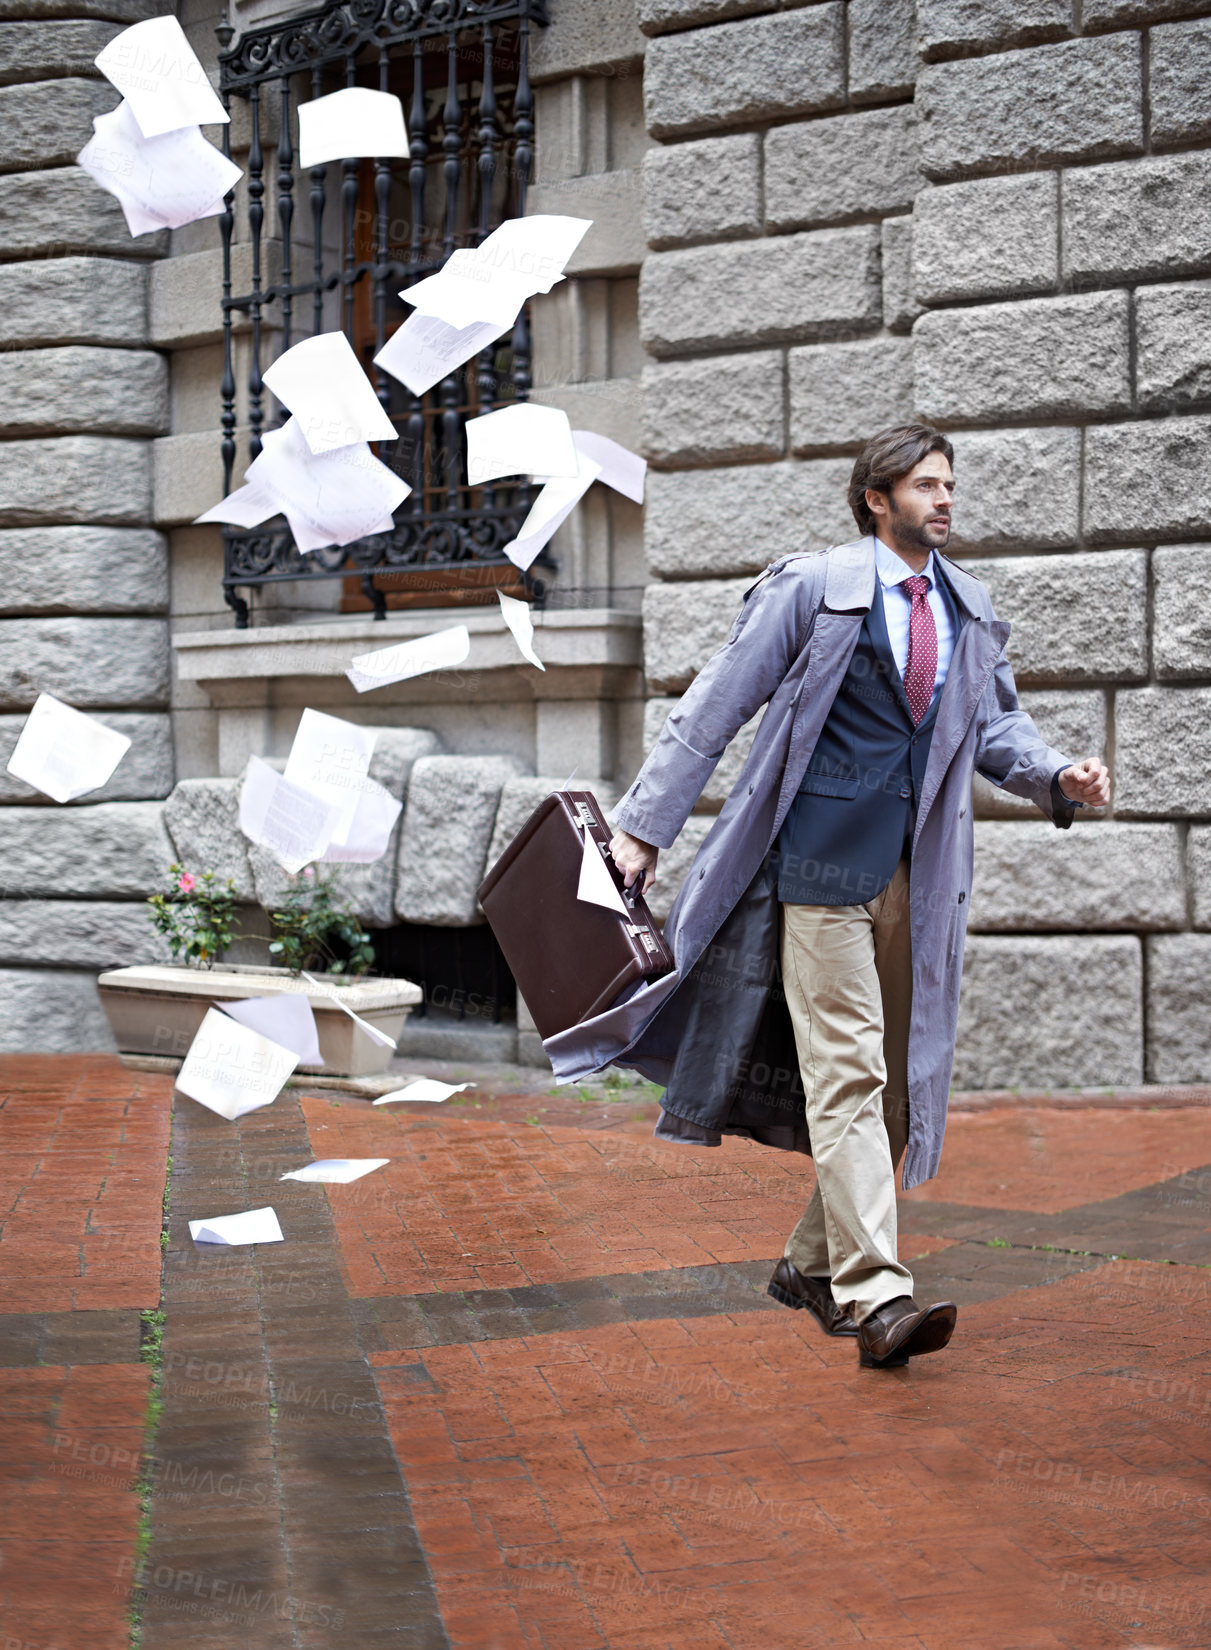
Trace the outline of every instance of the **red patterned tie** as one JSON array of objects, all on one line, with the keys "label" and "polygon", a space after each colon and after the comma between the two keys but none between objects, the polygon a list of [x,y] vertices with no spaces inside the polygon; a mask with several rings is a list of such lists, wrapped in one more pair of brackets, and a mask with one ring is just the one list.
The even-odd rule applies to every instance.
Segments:
[{"label": "red patterned tie", "polygon": [[901,581],[901,586],[912,598],[909,625],[909,653],[904,682],[905,690],[914,723],[919,724],[929,708],[933,693],[937,668],[938,649],[936,624],[927,599],[931,583],[924,575],[915,575]]}]

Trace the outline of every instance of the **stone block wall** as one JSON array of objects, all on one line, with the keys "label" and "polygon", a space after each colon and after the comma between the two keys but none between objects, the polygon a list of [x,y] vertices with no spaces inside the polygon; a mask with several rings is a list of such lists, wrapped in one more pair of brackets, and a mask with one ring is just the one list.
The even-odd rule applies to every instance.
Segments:
[{"label": "stone block wall", "polygon": [[[640,330],[646,352],[644,426],[653,473],[645,523],[647,740],[725,633],[750,577],[776,556],[854,536],[842,491],[854,453],[875,428],[916,415],[941,425],[955,441],[957,488],[953,549],[985,583],[1013,631],[1009,646],[1025,704],[1051,742],[1075,756],[1101,753],[1114,770],[1113,806],[1060,835],[1028,805],[976,782],[976,870],[956,1083],[967,1087],[1211,1080],[1211,1043],[1202,1009],[1211,938],[1211,676],[1211,5],[1160,0],[808,0],[638,0],[646,33],[645,112],[655,146],[644,159],[646,256],[640,278]],[[697,814],[716,811],[727,785],[723,774],[703,794]]]},{"label": "stone block wall", "polygon": [[109,1047],[108,1031],[93,988],[97,969],[137,948],[146,957],[154,950],[141,899],[160,883],[172,851],[160,814],[175,780],[167,625],[169,570],[166,542],[152,525],[151,447],[170,425],[166,360],[149,345],[147,293],[150,269],[168,248],[165,234],[131,239],[117,204],[71,163],[92,132],[92,116],[117,106],[118,95],[93,67],[93,58],[122,27],[162,8],[142,0],[65,0],[51,8],[14,8],[0,38],[0,471],[0,765],[6,763],[29,709],[41,690],[60,696],[131,737],[131,748],[106,788],[62,809],[9,775],[0,778],[0,1050]]},{"label": "stone block wall", "polygon": [[[595,488],[556,541],[565,583],[643,598],[647,703],[607,704],[552,668],[540,707],[493,705],[500,749],[486,756],[483,706],[445,704],[423,714],[445,747],[394,752],[387,783],[416,786],[387,867],[364,875],[356,894],[367,920],[477,921],[469,891],[513,818],[552,769],[525,717],[593,747],[603,796],[625,788],[668,708],[726,633],[743,587],[774,557],[852,536],[843,488],[855,451],[876,426],[919,414],[951,432],[960,486],[953,547],[988,584],[1004,618],[1025,704],[1062,749],[1103,753],[1115,772],[1114,806],[1061,837],[1016,799],[977,783],[977,877],[957,1079],[962,1085],[1211,1080],[1201,995],[1211,944],[1211,464],[1211,3],[1194,0],[550,0],[551,27],[535,32],[536,166],[529,208],[595,219],[562,284],[535,311],[535,396],[650,456],[646,509]],[[0,753],[7,753],[39,688],[58,692],[130,734],[135,745],[104,792],[59,810],[0,773],[0,1048],[104,1046],[88,962],[130,956],[153,869],[194,830],[216,841],[241,761],[223,766],[217,705],[199,683],[172,678],[167,630],[225,628],[218,531],[187,525],[218,493],[219,258],[213,221],[132,241],[115,202],[71,165],[96,113],[117,101],[91,60],[117,29],[160,8],[156,0],[60,0],[6,23],[0,54],[0,443]],[[465,862],[440,886],[406,870],[407,848],[442,818],[452,786],[467,797]],[[658,896],[666,907],[742,759],[751,726],[728,754],[666,866]],[[187,0],[179,14],[203,61],[213,68],[218,0]],[[303,677],[272,688],[276,749],[313,686]],[[234,0],[237,28],[289,12],[289,0]],[[245,852],[239,868],[251,899],[271,889],[271,871]],[[235,282],[247,287],[247,245],[235,245]],[[249,141],[237,107],[231,142],[238,159]],[[277,272],[271,200],[264,267]]]}]

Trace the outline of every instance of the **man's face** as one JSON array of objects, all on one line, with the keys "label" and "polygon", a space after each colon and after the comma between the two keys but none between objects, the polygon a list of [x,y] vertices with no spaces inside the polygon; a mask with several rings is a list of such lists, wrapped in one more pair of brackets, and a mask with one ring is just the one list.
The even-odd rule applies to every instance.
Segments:
[{"label": "man's face", "polygon": [[950,537],[954,487],[953,472],[944,454],[932,451],[909,472],[897,480],[887,498],[887,519],[890,530],[902,545],[927,550],[944,548]]}]

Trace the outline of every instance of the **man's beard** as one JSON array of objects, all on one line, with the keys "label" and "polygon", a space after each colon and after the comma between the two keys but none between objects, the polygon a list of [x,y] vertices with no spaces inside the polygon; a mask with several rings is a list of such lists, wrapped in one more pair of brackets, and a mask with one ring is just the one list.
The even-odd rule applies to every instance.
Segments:
[{"label": "man's beard", "polygon": [[939,543],[928,535],[925,522],[919,525],[911,523],[906,512],[901,511],[895,504],[893,499],[889,497],[890,523],[901,543],[927,551],[944,549],[950,539],[950,517],[946,517],[946,533]]}]

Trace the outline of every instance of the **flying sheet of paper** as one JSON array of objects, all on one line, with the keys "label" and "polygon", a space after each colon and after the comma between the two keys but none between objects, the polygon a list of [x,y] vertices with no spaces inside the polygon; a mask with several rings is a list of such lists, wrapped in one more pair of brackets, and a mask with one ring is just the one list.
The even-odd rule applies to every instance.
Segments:
[{"label": "flying sheet of paper", "polygon": [[243,174],[240,169],[204,138],[195,124],[151,139],[143,137],[127,102],[107,114],[93,118],[94,136],[77,157],[77,164],[120,202],[132,236],[163,228],[178,228],[196,220],[221,213],[225,196]]},{"label": "flying sheet of paper", "polygon": [[548,290],[563,277],[563,268],[592,220],[538,214],[527,218],[507,220],[477,248],[455,250],[441,270],[401,292],[400,297],[422,314],[433,315],[459,331],[477,322],[494,322],[502,329],[511,325],[528,297]]},{"label": "flying sheet of paper", "polygon": [[592,835],[586,829],[576,898],[619,912],[629,917],[631,913],[614,882]]},{"label": "flying sheet of paper", "polygon": [[401,813],[403,804],[381,785],[367,776],[359,793],[352,821],[339,838],[334,837],[321,857],[324,863],[374,863],[387,852],[392,832]]},{"label": "flying sheet of paper", "polygon": [[376,364],[406,385],[413,394],[421,395],[493,342],[506,328],[493,321],[477,322],[458,330],[434,316],[413,311],[374,358]]},{"label": "flying sheet of paper", "polygon": [[356,657],[345,674],[358,692],[364,692],[463,662],[469,656],[470,642],[468,627],[463,624]]},{"label": "flying sheet of paper", "polygon": [[361,87],[349,87],[298,106],[299,144],[299,168],[303,171],[341,159],[409,157],[409,150],[403,108],[399,98],[393,94]]},{"label": "flying sheet of paper", "polygon": [[431,1079],[421,1078],[372,1101],[375,1106],[402,1101],[440,1102],[448,1099],[453,1095],[478,1085],[471,1083],[452,1085]]},{"label": "flying sheet of paper", "polygon": [[526,570],[564,522],[599,474],[599,466],[577,452],[578,471],[575,476],[547,481],[536,498],[516,538],[504,546],[504,553],[519,569]]},{"label": "flying sheet of paper", "polygon": [[195,1243],[208,1243],[240,1246],[258,1243],[285,1241],[274,1208],[266,1207],[226,1216],[189,1221],[191,1237]]},{"label": "flying sheet of paper", "polygon": [[310,1183],[328,1183],[345,1184],[350,1183],[387,1164],[390,1159],[332,1159],[328,1160],[317,1160],[299,1169],[280,1176],[280,1180],[293,1180]]},{"label": "flying sheet of paper", "polygon": [[359,1016],[343,1002],[336,990],[303,971],[302,977],[325,995],[329,997],[374,1041],[381,1046],[395,1049],[396,1043],[390,1036]]},{"label": "flying sheet of paper", "polygon": [[338,844],[346,841],[366,783],[368,769],[378,732],[308,708],[303,712],[289,755],[284,774],[285,780],[337,810],[337,820],[330,839]]},{"label": "flying sheet of paper", "polygon": [[301,1066],[320,1066],[324,1064],[319,1046],[317,1025],[308,997],[302,992],[286,992],[275,996],[254,998],[221,1003],[222,1012],[295,1054]]},{"label": "flying sheet of paper", "polygon": [[250,529],[280,512],[275,498],[261,487],[250,483],[237,489],[218,504],[196,519],[196,524],[208,522],[226,522]]},{"label": "flying sheet of paper", "polygon": [[176,1089],[230,1121],[272,1102],[299,1062],[297,1054],[211,1007],[207,1011],[176,1078]]},{"label": "flying sheet of paper", "polygon": [[143,136],[150,138],[191,126],[225,123],[230,119],[175,16],[168,13],[139,22],[116,35],[93,61],[128,102]]},{"label": "flying sheet of paper", "polygon": [[529,603],[509,596],[498,590],[498,596],[503,617],[514,637],[523,656],[540,670],[545,671],[545,666],[535,653],[533,645],[533,622]]},{"label": "flying sheet of paper", "polygon": [[568,261],[591,226],[593,220],[557,214],[533,214],[524,217],[507,219],[488,235],[477,250],[484,261],[510,275],[515,274],[531,281],[533,292],[547,292],[562,277]]},{"label": "flying sheet of paper", "polygon": [[279,512],[285,515],[298,549],[304,553],[332,544],[343,545],[373,533],[389,531],[393,527],[392,514],[412,488],[375,457],[363,441],[322,454],[311,453],[297,419],[293,417],[282,428],[264,433],[262,451],[245,472],[245,485],[198,518],[197,523],[230,521],[249,527]]},{"label": "flying sheet of paper", "polygon": [[540,473],[550,477],[575,477],[578,473],[578,459],[567,414],[560,409],[529,402],[521,402],[467,421],[465,428],[467,447],[467,473],[469,485],[476,486],[505,476]]},{"label": "flying sheet of paper", "polygon": [[268,850],[290,876],[322,857],[342,819],[340,807],[291,782],[261,760],[253,756],[241,790],[239,806],[239,826],[245,836]]},{"label": "flying sheet of paper", "polygon": [[604,484],[623,494],[639,504],[643,504],[647,463],[643,458],[609,438],[591,431],[573,430],[573,440],[578,452],[599,466],[599,479]]},{"label": "flying sheet of paper", "polygon": [[46,693],[40,694],[29,714],[8,763],[7,771],[61,804],[99,788],[110,778],[131,744],[131,739]]},{"label": "flying sheet of paper", "polygon": [[360,442],[397,440],[397,431],[383,408],[345,333],[335,330],[303,340],[278,357],[263,375],[263,382],[292,413],[312,454],[322,454]]}]

